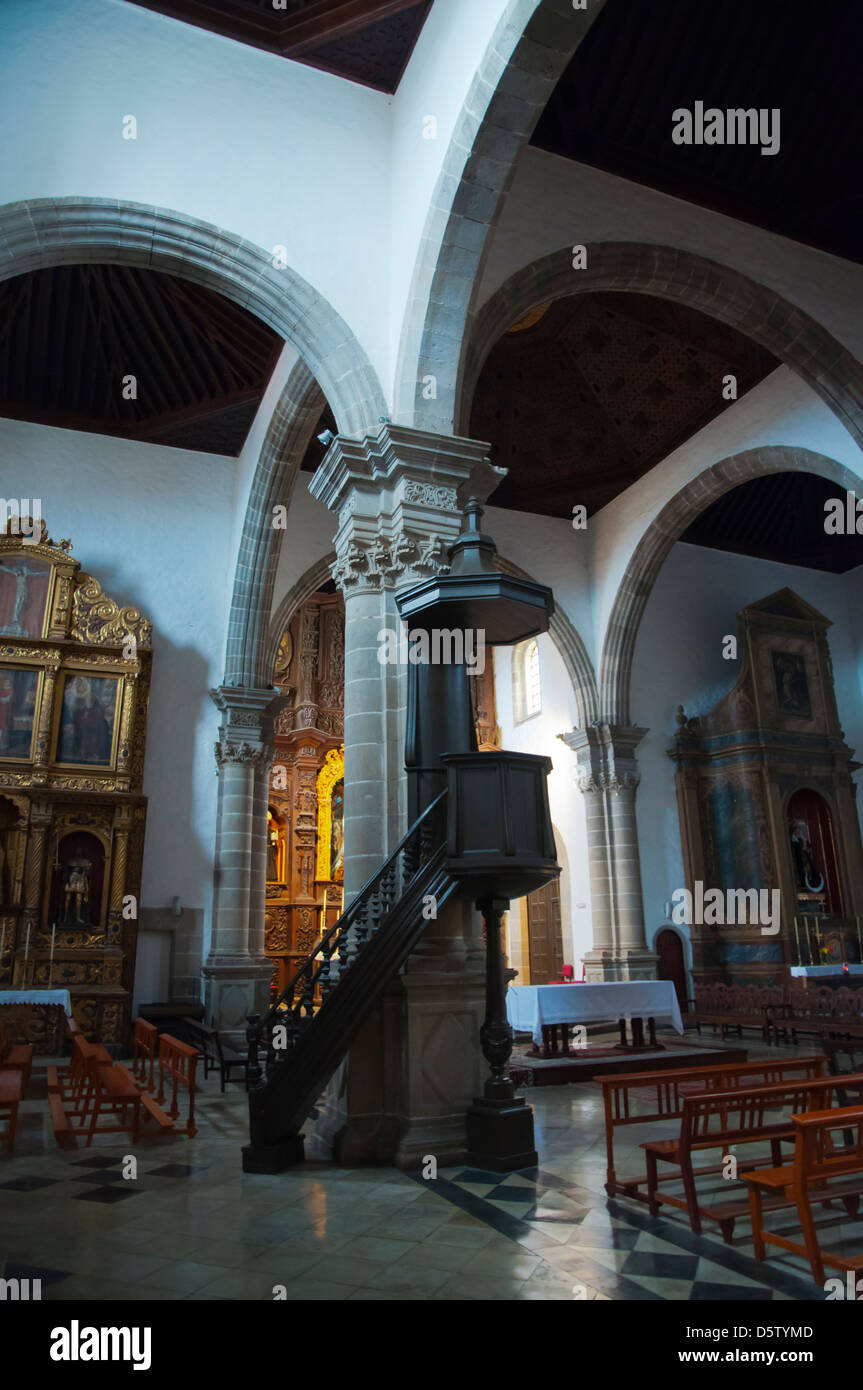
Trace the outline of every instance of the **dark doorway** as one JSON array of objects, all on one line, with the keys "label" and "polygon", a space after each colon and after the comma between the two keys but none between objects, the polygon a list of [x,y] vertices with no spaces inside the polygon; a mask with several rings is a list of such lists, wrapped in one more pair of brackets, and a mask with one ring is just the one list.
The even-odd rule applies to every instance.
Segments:
[{"label": "dark doorway", "polygon": [[532,984],[544,984],[562,978],[563,948],[559,881],[555,880],[527,896],[530,978]]},{"label": "dark doorway", "polygon": [[655,947],[659,957],[657,972],[659,980],[671,980],[675,986],[681,1013],[687,1013],[687,994],[686,975],[682,940],[678,933],[670,929],[666,929],[659,932],[656,938]]}]

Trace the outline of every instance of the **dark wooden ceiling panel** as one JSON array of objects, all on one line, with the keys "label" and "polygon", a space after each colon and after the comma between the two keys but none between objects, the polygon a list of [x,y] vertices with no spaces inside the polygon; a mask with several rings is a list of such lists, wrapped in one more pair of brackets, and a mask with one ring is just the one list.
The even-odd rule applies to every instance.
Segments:
[{"label": "dark wooden ceiling panel", "polygon": [[[167,274],[129,266],[91,264],[55,267],[15,277],[0,284],[0,415],[228,455],[239,454],[282,346],[280,337],[246,310],[210,290]],[[126,399],[123,378],[135,377],[136,398]]]},{"label": "dark wooden ceiling panel", "polygon": [[283,7],[275,8],[271,0],[129,0],[139,6],[389,93],[395,92],[432,4],[430,0],[287,0]]},{"label": "dark wooden ceiling panel", "polygon": [[473,404],[470,435],[495,445],[494,462],[510,471],[492,497],[493,505],[558,517],[571,517],[574,504],[586,505],[589,514],[600,509],[731,404],[723,395],[723,377],[736,375],[738,399],[779,364],[771,355],[733,329],[686,306],[644,295],[607,292],[578,295],[556,302],[538,316],[535,311],[501,338],[485,362]]},{"label": "dark wooden ceiling panel", "polygon": [[[559,82],[533,134],[535,145],[857,262],[863,262],[863,197],[860,190],[860,149],[859,76],[863,54],[863,7],[858,0],[818,0],[817,4],[770,0],[608,0]],[[671,140],[673,110],[693,108],[696,101],[721,109],[780,109],[780,151],[762,156],[760,148],[729,144],[677,145]]]}]

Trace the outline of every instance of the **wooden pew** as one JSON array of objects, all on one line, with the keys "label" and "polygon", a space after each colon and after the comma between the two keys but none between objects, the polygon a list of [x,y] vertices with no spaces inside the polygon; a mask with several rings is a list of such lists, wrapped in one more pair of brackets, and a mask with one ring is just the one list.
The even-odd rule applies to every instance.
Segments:
[{"label": "wooden pew", "polygon": [[732,986],[722,983],[696,983],[689,1017],[695,1024],[700,1035],[702,1022],[713,1026],[714,1033],[718,1030],[723,1041],[729,1028],[735,1028],[740,1036],[744,1027],[754,1028],[761,1032],[765,1042],[771,1042],[772,1010],[781,1008],[783,1001],[783,986]]},{"label": "wooden pew", "polygon": [[[646,1178],[618,1180],[614,1164],[614,1131],[618,1126],[675,1120],[682,1116],[684,1099],[687,1095],[714,1090],[729,1090],[747,1085],[765,1085],[796,1076],[804,1078],[823,1076],[827,1060],[822,1056],[805,1056],[800,1058],[721,1063],[694,1068],[617,1074],[597,1079],[603,1090],[607,1160],[606,1191],[609,1196],[624,1195],[646,1202],[646,1196],[638,1190],[646,1184]],[[649,1105],[648,1113],[641,1113]]]},{"label": "wooden pew", "polygon": [[782,1008],[772,1012],[772,1026],[777,1036],[790,1036],[795,1044],[799,1033],[808,1033],[833,1038],[863,1038],[863,992],[843,986],[835,990],[827,986],[815,987],[797,978],[786,984]]},{"label": "wooden pew", "polygon": [[187,1089],[189,1104],[187,1123],[177,1131],[192,1137],[197,1133],[194,1118],[194,1100],[196,1089],[196,1070],[199,1054],[196,1048],[181,1041],[164,1032],[159,1039],[159,1090],[155,1101],[161,1106],[166,1100],[165,1087],[166,1077],[172,1084],[172,1098],[169,1114],[175,1123],[179,1116],[178,1089],[181,1085]]},{"label": "wooden pew", "polygon": [[[748,1188],[755,1257],[760,1261],[766,1259],[766,1245],[770,1244],[808,1259],[814,1281],[823,1286],[825,1264],[846,1272],[863,1269],[863,1254],[845,1257],[821,1250],[811,1204],[840,1198],[855,1211],[863,1190],[863,1105],[817,1110],[791,1116],[796,1135],[793,1164],[744,1174]],[[774,1204],[777,1200],[784,1206],[795,1206],[803,1237],[802,1244],[764,1229],[763,1213],[766,1206]],[[835,1146],[831,1135],[838,1129],[853,1133],[853,1142],[840,1148]]]},{"label": "wooden pew", "polygon": [[[89,1085],[87,1102],[83,1110],[81,1130],[87,1133],[86,1147],[90,1147],[94,1134],[131,1132],[133,1142],[137,1142],[140,1132],[142,1095],[140,1087],[129,1075],[112,1064],[107,1066],[101,1064],[97,1057],[91,1057],[88,1062]],[[105,1125],[98,1125],[100,1116],[112,1117],[118,1122]],[[128,1116],[131,1109],[131,1122]]]},{"label": "wooden pew", "polygon": [[23,1069],[16,1069],[0,1070],[0,1112],[5,1113],[7,1118],[7,1131],[5,1136],[7,1151],[11,1156],[13,1152],[17,1126],[18,1110],[23,1092]]},{"label": "wooden pew", "polygon": [[34,1048],[30,1044],[10,1044],[6,1027],[0,1022],[0,1068],[7,1070],[19,1070],[22,1074],[22,1094],[26,1094],[32,1069]]},{"label": "wooden pew", "polygon": [[[142,1089],[141,1094],[142,1105],[148,1116],[154,1120],[158,1126],[160,1133],[166,1133],[174,1130],[174,1121],[159,1106],[151,1094]],[[133,1084],[139,1084],[128,1070],[121,1064],[117,1064],[117,1070],[123,1074]]]},{"label": "wooden pew", "polygon": [[[854,1093],[858,1103],[863,1103],[863,1072],[854,1077],[787,1080],[777,1084],[693,1095],[684,1100],[679,1137],[642,1143],[647,1158],[647,1200],[652,1215],[657,1215],[662,1204],[674,1206],[687,1212],[692,1230],[700,1234],[702,1218],[718,1222],[724,1240],[730,1243],[736,1218],[748,1212],[747,1199],[714,1206],[699,1200],[695,1178],[723,1171],[721,1164],[699,1169],[693,1167],[694,1153],[718,1148],[724,1157],[735,1147],[770,1142],[772,1164],[782,1164],[781,1141],[794,1142],[795,1134],[792,1117],[795,1112],[830,1107],[841,1091]],[[684,1188],[684,1198],[658,1191],[658,1165],[660,1161],[676,1167]],[[749,1168],[769,1160],[753,1158],[746,1161]]]},{"label": "wooden pew", "polygon": [[151,1092],[153,1092],[155,1067],[158,1047],[158,1030],[155,1025],[139,1017],[135,1020],[133,1030],[133,1060],[132,1071],[136,1078]]}]

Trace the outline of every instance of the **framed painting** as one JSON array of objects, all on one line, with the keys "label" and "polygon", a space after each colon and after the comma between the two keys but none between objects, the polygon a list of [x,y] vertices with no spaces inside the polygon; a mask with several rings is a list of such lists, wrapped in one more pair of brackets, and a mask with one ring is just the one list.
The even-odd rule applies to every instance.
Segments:
[{"label": "framed painting", "polygon": [[59,714],[55,738],[55,762],[59,764],[111,768],[115,758],[123,676],[99,676],[72,672],[66,674],[59,704]]},{"label": "framed painting", "polygon": [[803,718],[811,718],[811,706],[804,657],[797,653],[772,651],[771,652],[778,707],[781,713]]},{"label": "framed painting", "polygon": [[29,760],[32,755],[33,734],[39,700],[39,694],[42,675],[41,670],[25,668],[0,667],[0,759],[14,759]]},{"label": "framed painting", "polygon": [[40,638],[45,634],[51,593],[53,565],[47,561],[21,554],[0,557],[0,635],[9,637]]}]

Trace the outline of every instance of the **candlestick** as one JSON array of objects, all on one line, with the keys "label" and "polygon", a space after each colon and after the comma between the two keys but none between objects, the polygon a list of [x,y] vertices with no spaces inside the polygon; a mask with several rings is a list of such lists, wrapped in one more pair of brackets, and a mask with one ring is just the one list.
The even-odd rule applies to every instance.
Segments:
[{"label": "candlestick", "polygon": [[27,961],[29,954],[30,932],[31,930],[31,926],[28,922],[27,929],[25,945],[25,954],[24,958],[25,962]]},{"label": "candlestick", "polygon": [[49,976],[48,987],[51,988],[53,971],[53,962],[55,946],[56,923],[52,927],[51,946],[49,968]]}]

